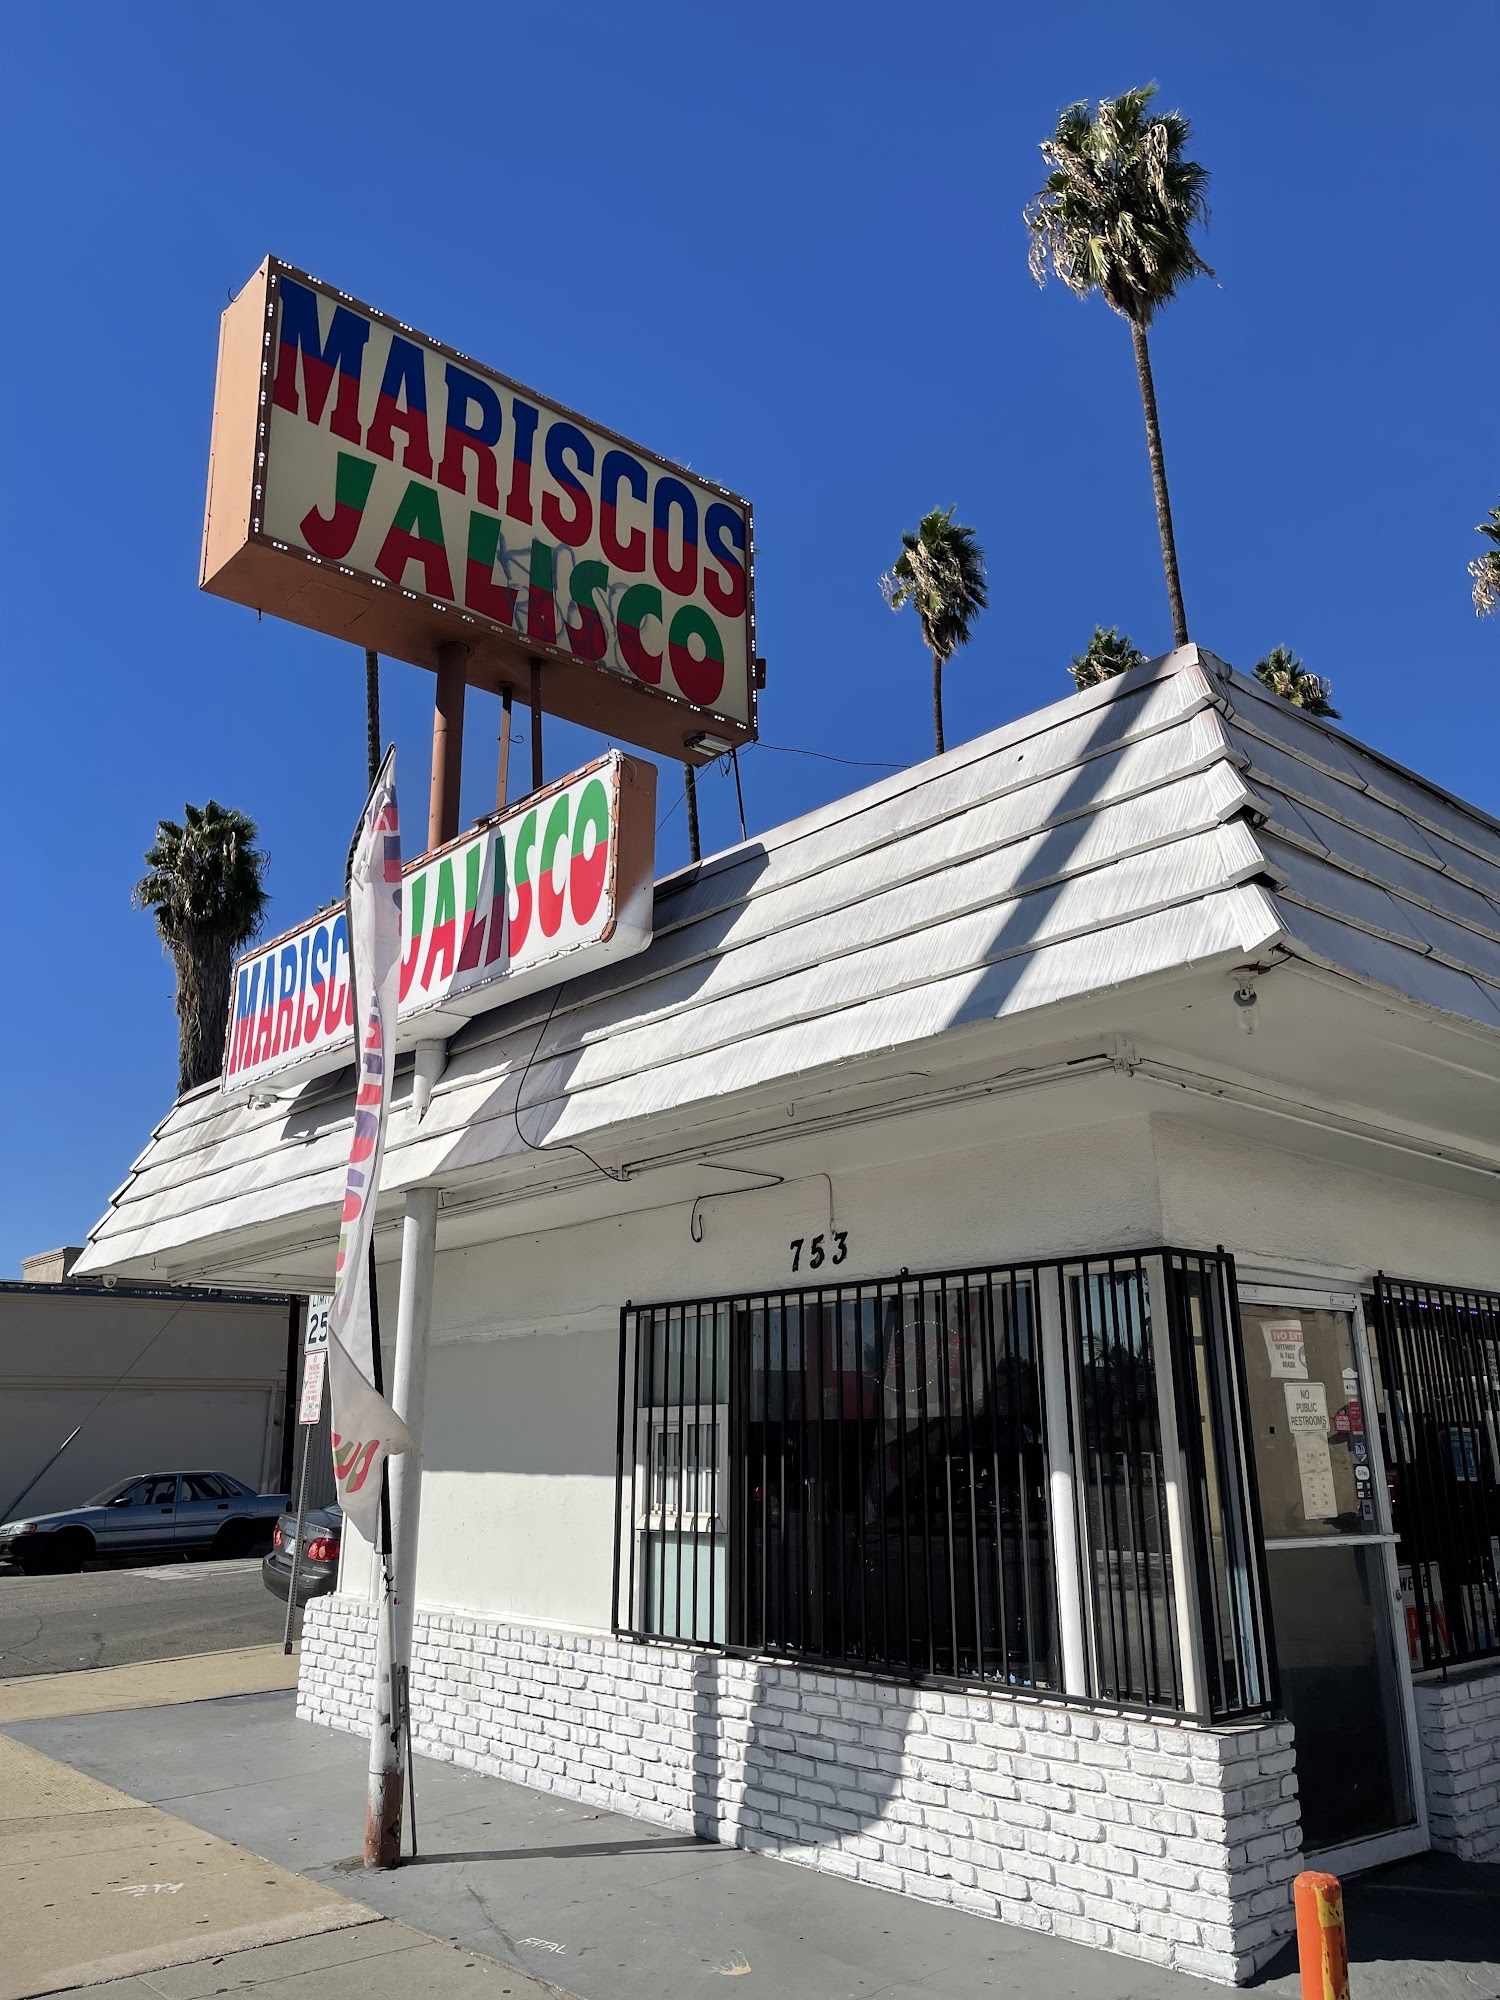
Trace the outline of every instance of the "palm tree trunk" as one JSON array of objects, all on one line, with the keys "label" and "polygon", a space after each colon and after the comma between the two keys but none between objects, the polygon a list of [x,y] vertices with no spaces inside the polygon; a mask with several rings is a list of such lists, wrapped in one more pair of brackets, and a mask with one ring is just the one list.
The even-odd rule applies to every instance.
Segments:
[{"label": "palm tree trunk", "polygon": [[372,788],[379,771],[382,759],[379,696],[379,655],[375,650],[365,649],[368,783]]},{"label": "palm tree trunk", "polygon": [[695,771],[693,765],[684,763],[684,775],[690,861],[696,864],[701,858],[700,840]]},{"label": "palm tree trunk", "polygon": [[1189,643],[1187,623],[1183,604],[1154,383],[1145,328],[1131,321],[1131,331],[1145,421],[1159,532],[1173,627],[1174,645],[1183,646]]},{"label": "palm tree trunk", "polygon": [[942,699],[942,660],[940,655],[934,652],[933,656],[933,718],[935,745],[935,753],[939,755],[943,754],[945,747]]},{"label": "palm tree trunk", "polygon": [[225,1026],[232,983],[233,955],[219,939],[199,935],[184,939],[171,948],[177,976],[176,1008],[179,1028],[179,1096],[221,1075]]}]

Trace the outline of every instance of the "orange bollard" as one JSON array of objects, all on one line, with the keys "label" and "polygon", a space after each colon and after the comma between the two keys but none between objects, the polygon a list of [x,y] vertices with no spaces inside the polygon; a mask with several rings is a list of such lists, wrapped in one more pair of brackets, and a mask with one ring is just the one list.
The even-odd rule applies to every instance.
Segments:
[{"label": "orange bollard", "polygon": [[1346,1938],[1341,1883],[1335,1875],[1309,1871],[1296,1876],[1294,1894],[1302,2000],[1349,2000]]}]

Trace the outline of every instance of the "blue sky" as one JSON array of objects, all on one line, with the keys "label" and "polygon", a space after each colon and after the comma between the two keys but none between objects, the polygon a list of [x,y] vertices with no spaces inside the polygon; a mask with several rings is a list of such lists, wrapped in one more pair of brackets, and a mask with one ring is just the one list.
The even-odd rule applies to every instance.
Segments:
[{"label": "blue sky", "polygon": [[[247,18],[242,9],[90,3],[11,17],[1,150],[12,305],[3,330],[4,838],[19,909],[0,998],[9,1062],[0,1275],[30,1252],[83,1237],[171,1100],[176,1068],[171,966],[129,896],[157,818],[212,795],[255,816],[270,854],[273,930],[333,895],[364,788],[363,661],[352,649],[200,594],[195,584],[219,311],[270,250],[754,500],[765,742],[894,765],[930,750],[928,670],[915,619],[886,610],[876,581],[923,510],[952,502],[986,547],[992,606],[947,677],[950,745],[1069,691],[1064,668],[1098,622],[1121,624],[1148,653],[1170,641],[1128,332],[1104,307],[1031,282],[1019,212],[1041,176],[1036,148],[1063,103],[1157,78],[1213,174],[1206,254],[1217,270],[1163,316],[1152,343],[1192,634],[1242,668],[1282,641],[1332,680],[1347,728],[1499,813],[1500,621],[1475,621],[1464,576],[1478,518],[1500,498],[1495,231],[1500,14],[1491,1],[1126,6],[1078,0],[1063,13],[988,4],[571,5],[568,10],[451,4]],[[751,832],[842,794],[878,772],[758,747],[741,759]],[[432,680],[392,663],[382,693],[410,807],[426,801]],[[467,728],[466,817],[491,800],[497,705],[475,697]],[[700,781],[706,851],[737,837],[732,784],[712,770]],[[550,727],[549,777],[594,754],[585,731]],[[661,871],[686,858],[682,810],[660,832]]]}]

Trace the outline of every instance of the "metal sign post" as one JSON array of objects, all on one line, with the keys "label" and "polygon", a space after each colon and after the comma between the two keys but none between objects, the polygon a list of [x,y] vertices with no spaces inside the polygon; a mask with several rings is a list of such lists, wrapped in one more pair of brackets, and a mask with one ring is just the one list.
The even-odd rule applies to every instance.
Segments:
[{"label": "metal sign post", "polygon": [[309,1296],[303,1348],[303,1377],[299,1424],[304,1433],[296,1515],[296,1524],[284,1630],[283,1655],[292,1652],[292,1631],[296,1605],[296,1592],[305,1528],[308,1463],[313,1441],[312,1428],[318,1424],[322,1408],[324,1378],[326,1373],[328,1331],[332,1294]]}]

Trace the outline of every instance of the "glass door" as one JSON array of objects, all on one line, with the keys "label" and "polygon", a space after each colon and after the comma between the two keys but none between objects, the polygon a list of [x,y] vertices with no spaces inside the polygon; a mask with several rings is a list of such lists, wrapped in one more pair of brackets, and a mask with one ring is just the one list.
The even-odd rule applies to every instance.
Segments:
[{"label": "glass door", "polygon": [[1241,1296],[1245,1367],[1280,1681],[1285,1711],[1295,1727],[1304,1852],[1322,1854],[1413,1830],[1404,1847],[1422,1844],[1412,1771],[1408,1680],[1392,1617],[1396,1593],[1378,1444],[1365,1425],[1369,1403],[1356,1333],[1355,1300],[1346,1311],[1330,1303],[1286,1305],[1247,1287]]}]

